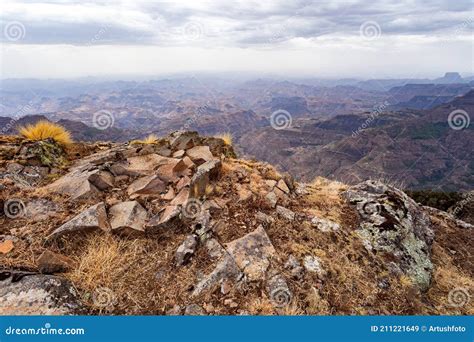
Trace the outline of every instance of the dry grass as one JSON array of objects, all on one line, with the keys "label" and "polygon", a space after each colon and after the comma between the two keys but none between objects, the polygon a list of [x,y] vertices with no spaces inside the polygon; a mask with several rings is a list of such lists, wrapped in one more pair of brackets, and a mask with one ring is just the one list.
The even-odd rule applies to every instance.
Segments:
[{"label": "dry grass", "polygon": [[233,142],[233,138],[230,132],[227,132],[225,133],[218,134],[214,137],[217,138],[222,139],[224,141],[225,145],[232,146]]},{"label": "dry grass", "polygon": [[34,124],[19,128],[20,135],[29,140],[35,141],[44,140],[50,138],[59,144],[64,146],[72,143],[71,135],[65,128],[60,125],[45,120],[41,120]]},{"label": "dry grass", "polygon": [[[86,242],[83,250],[78,251],[74,257],[78,265],[75,269],[66,275],[83,292],[83,298],[90,307],[101,312],[126,313],[139,313],[156,311],[161,305],[161,300],[155,278],[158,265],[163,258],[162,250],[156,241],[142,239],[128,240],[108,234],[91,236]],[[102,301],[97,302],[95,298],[105,292],[109,305],[103,305]]]},{"label": "dry grass", "polygon": [[134,140],[130,143],[135,144],[155,144],[158,140],[159,139],[155,134],[151,134],[141,140]]},{"label": "dry grass", "polygon": [[320,177],[316,177],[309,185],[310,194],[305,199],[310,208],[308,212],[318,217],[322,217],[341,224],[343,220],[342,215],[348,211],[344,211],[345,203],[340,193],[347,189],[346,185],[337,181],[333,181]]}]

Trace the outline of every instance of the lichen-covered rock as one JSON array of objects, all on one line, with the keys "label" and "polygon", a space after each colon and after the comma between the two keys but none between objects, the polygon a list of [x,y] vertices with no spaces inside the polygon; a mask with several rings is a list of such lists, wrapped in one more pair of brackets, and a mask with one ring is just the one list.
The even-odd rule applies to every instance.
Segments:
[{"label": "lichen-covered rock", "polygon": [[270,259],[275,255],[276,251],[263,227],[259,226],[256,230],[238,239],[232,241],[226,244],[226,249],[240,269],[246,274],[249,280],[257,280],[265,278],[265,274],[270,264]]},{"label": "lichen-covered rock", "polygon": [[0,271],[0,315],[63,315],[80,314],[84,309],[74,288],[68,281],[62,278],[50,275],[25,274],[25,273],[11,271]]},{"label": "lichen-covered rock", "polygon": [[434,235],[429,215],[418,205],[403,192],[395,188],[376,181],[367,181],[349,188],[344,194],[345,198],[356,207],[361,221],[357,232],[367,249],[388,254],[393,258],[404,274],[410,277],[413,283],[422,290],[426,290],[430,286],[431,274],[433,267],[430,257]]},{"label": "lichen-covered rock", "polygon": [[18,158],[26,160],[29,165],[37,166],[41,165],[51,167],[57,167],[63,165],[65,161],[64,156],[64,151],[61,146],[56,143],[53,139],[41,140],[43,141],[29,142],[26,143],[20,148]]},{"label": "lichen-covered rock", "polygon": [[316,217],[312,217],[311,222],[312,226],[318,228],[320,231],[325,232],[336,231],[340,229],[340,225],[334,222],[329,220]]}]

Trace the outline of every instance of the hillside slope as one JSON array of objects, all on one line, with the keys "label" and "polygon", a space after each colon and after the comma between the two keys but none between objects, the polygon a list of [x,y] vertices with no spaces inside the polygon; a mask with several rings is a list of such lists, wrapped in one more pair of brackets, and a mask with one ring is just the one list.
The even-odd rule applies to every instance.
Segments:
[{"label": "hillside slope", "polygon": [[474,186],[474,170],[472,148],[474,141],[474,127],[470,121],[469,115],[474,112],[474,90],[448,103],[426,111],[407,110],[400,112],[383,111],[363,114],[341,115],[327,121],[305,120],[295,120],[289,129],[278,130],[268,127],[249,132],[242,137],[239,142],[246,154],[271,163],[282,170],[290,172],[299,179],[308,181],[317,176],[322,176],[353,184],[369,179],[385,179],[412,189],[435,189],[447,191],[471,191]]},{"label": "hillside slope", "polygon": [[151,144],[134,143],[112,144],[75,144],[64,150],[51,141],[30,142],[10,137],[0,138],[0,182],[2,211],[0,218],[0,314],[143,314],[156,315],[291,314],[474,314],[470,298],[474,285],[472,226],[446,213],[419,205],[394,187],[371,181],[351,186],[321,178],[309,184],[296,182],[288,175],[279,173],[269,164],[235,158],[232,147],[217,138],[202,137],[193,132],[176,132]]}]

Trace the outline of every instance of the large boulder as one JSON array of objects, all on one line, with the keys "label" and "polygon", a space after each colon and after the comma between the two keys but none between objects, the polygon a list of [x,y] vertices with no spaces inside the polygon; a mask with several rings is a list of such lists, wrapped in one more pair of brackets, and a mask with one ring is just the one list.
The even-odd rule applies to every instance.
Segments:
[{"label": "large boulder", "polygon": [[419,289],[426,290],[430,285],[433,266],[430,258],[431,254],[431,248],[434,236],[431,222],[429,216],[423,209],[403,192],[395,188],[376,181],[367,181],[349,188],[344,194],[345,198],[356,208],[360,218],[360,224],[357,232],[367,249],[379,253],[384,253],[399,266],[401,272],[408,276]]},{"label": "large boulder", "polygon": [[0,315],[66,315],[79,314],[85,311],[81,303],[78,295],[73,285],[65,279],[50,275],[43,275],[33,274],[11,271],[0,271]]}]

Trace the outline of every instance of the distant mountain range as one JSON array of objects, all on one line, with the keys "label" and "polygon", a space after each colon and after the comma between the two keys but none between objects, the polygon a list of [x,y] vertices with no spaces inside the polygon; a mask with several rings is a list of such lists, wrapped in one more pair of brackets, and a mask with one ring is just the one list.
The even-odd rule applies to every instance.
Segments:
[{"label": "distant mountain range", "polygon": [[[413,188],[473,189],[472,155],[468,155],[472,142],[472,126],[462,130],[449,129],[447,118],[449,112],[461,107],[472,117],[472,78],[462,78],[458,73],[447,73],[438,79],[397,80],[298,80],[288,81],[261,79],[241,82],[212,78],[199,79],[195,77],[138,82],[126,81],[91,82],[87,80],[73,81],[4,80],[1,84],[0,124],[3,134],[16,134],[17,126],[45,119],[58,122],[67,128],[77,141],[124,141],[141,138],[151,133],[164,135],[174,130],[191,129],[209,135],[227,132],[233,133],[236,150],[243,155],[269,161],[300,178],[308,180],[318,175],[344,179],[348,183],[371,177],[387,177]],[[280,131],[271,126],[272,114],[284,111],[291,119],[291,125]],[[94,122],[97,114],[106,113],[111,119],[104,128]]]},{"label": "distant mountain range", "polygon": [[[472,149],[474,142],[474,125],[467,125],[474,110],[474,90],[465,95],[457,98],[452,101],[429,110],[384,111],[379,113],[368,113],[337,116],[326,121],[311,119],[297,120],[290,129],[276,130],[270,127],[248,133],[241,138],[240,142],[243,148],[248,154],[275,164],[305,180],[320,176],[342,180],[347,183],[354,183],[367,178],[383,179],[414,189],[425,188],[443,190],[471,190],[474,186],[474,161]],[[452,122],[448,118],[453,111],[460,111],[457,118]]]}]

